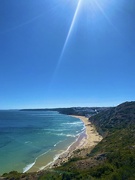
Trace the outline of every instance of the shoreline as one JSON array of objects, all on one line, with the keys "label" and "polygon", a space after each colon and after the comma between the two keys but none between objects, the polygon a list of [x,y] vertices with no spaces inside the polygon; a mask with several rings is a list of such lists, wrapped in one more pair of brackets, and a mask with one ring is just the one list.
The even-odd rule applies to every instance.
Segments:
[{"label": "shoreline", "polygon": [[63,163],[68,162],[69,158],[75,157],[76,153],[75,151],[77,151],[80,153],[76,154],[82,157],[84,156],[98,144],[103,138],[96,130],[94,126],[89,120],[89,119],[84,116],[76,116],[72,115],[72,117],[78,118],[84,123],[85,127],[85,128],[84,132],[82,132],[75,142],[72,143],[69,148],[58,157],[58,159],[53,162],[49,168],[54,168],[62,165]]},{"label": "shoreline", "polygon": [[[67,157],[68,156],[70,156],[69,153],[70,152],[74,150],[77,145],[78,147],[78,141],[82,141],[81,140],[86,134],[84,133],[85,129],[85,127],[84,123],[82,123],[83,125],[82,131],[77,134],[73,136],[75,138],[73,139],[66,140],[67,142],[67,144],[63,144],[65,140],[64,141],[59,141],[62,143],[59,143],[59,142],[54,145],[54,149],[52,151],[51,149],[45,153],[42,154],[35,158],[34,162],[33,162],[30,164],[26,165],[23,169],[23,173],[27,172],[28,173],[35,172],[39,172],[48,169],[52,168],[56,162],[60,165],[58,162],[59,162],[59,158],[61,158],[62,157],[63,159]],[[57,144],[57,148],[56,146]],[[72,122],[71,123],[72,125]]]},{"label": "shoreline", "polygon": [[87,118],[84,116],[72,116],[78,118],[84,123],[86,129],[86,133],[87,139],[86,137],[84,145],[80,148],[89,148],[94,146],[98,144],[98,142],[100,142],[103,138],[97,131],[95,127],[89,120],[89,118]]},{"label": "shoreline", "polygon": [[[70,115],[73,117],[81,120],[84,124],[84,131],[81,132],[76,139],[66,150],[61,152],[61,153],[56,156],[58,157],[54,157],[51,162],[47,162],[49,163],[44,166],[41,166],[38,171],[33,165],[28,171],[24,171],[27,172],[38,172],[49,169],[54,168],[60,166],[64,163],[68,162],[69,159],[76,156],[76,155],[79,156],[83,157],[94,148],[96,144],[97,144],[103,139],[102,136],[99,135],[95,128],[89,120],[89,119],[84,116],[78,116]],[[80,153],[76,153],[77,150]]]}]

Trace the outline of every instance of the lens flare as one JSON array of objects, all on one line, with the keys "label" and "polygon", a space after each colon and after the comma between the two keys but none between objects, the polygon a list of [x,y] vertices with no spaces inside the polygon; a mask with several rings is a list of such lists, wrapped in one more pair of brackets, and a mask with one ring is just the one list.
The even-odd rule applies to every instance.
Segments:
[{"label": "lens flare", "polygon": [[55,72],[56,73],[59,68],[60,65],[65,51],[67,45],[70,38],[71,34],[73,31],[73,30],[76,20],[77,17],[79,12],[82,0],[79,0],[74,14],[70,27],[65,41],[64,45],[62,49],[62,51],[60,55],[60,57],[57,64]]},{"label": "lens flare", "polygon": [[[111,20],[107,15],[105,11],[107,7],[106,8],[107,2],[108,1],[104,0],[102,2],[102,3],[97,0],[88,0],[82,1],[84,0],[78,0],[78,2],[73,16],[71,24],[69,28],[69,30],[66,37],[62,50],[55,69],[52,79],[54,79],[63,60],[64,54],[65,52],[70,39],[71,39],[71,35],[73,32],[75,25],[76,21],[79,16],[78,16],[81,11],[80,11],[82,8],[82,12],[84,10],[90,14],[94,15],[98,14],[99,16],[98,12],[100,12],[104,18],[105,18],[109,25],[110,24],[113,28],[114,30],[118,32],[117,28],[115,26],[111,21]],[[95,16],[95,18],[98,18],[98,16]],[[90,19],[91,21],[91,18]]]}]

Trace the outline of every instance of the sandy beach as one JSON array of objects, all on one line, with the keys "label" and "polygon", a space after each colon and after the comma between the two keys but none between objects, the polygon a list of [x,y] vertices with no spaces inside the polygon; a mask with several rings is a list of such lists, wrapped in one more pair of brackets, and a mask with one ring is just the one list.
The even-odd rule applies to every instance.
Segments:
[{"label": "sandy beach", "polygon": [[89,119],[83,116],[73,116],[77,118],[78,118],[83,121],[84,125],[85,123],[86,131],[86,138],[81,141],[85,141],[84,142],[81,146],[81,143],[80,146],[77,148],[90,148],[94,146],[99,142],[102,140],[102,136],[100,135],[99,134],[96,130],[94,126],[94,124],[93,126],[89,120],[87,120]]},{"label": "sandy beach", "polygon": [[87,117],[83,116],[74,116],[72,117],[79,118],[85,125],[85,129],[84,133],[81,134],[80,137],[78,137],[77,141],[72,144],[66,151],[59,156],[59,158],[49,167],[55,167],[59,166],[64,163],[68,161],[69,159],[69,158],[77,156],[82,156],[82,157],[86,155],[91,150],[103,139],[101,135],[97,132],[95,128],[88,119]]}]

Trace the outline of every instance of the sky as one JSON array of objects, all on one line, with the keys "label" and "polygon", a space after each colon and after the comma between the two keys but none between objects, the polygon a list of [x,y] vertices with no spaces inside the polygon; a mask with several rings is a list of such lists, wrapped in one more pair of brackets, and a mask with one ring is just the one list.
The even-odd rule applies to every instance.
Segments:
[{"label": "sky", "polygon": [[0,0],[0,109],[40,108],[84,106],[114,106],[125,101],[131,101],[135,100],[135,4],[134,0],[83,0]]}]

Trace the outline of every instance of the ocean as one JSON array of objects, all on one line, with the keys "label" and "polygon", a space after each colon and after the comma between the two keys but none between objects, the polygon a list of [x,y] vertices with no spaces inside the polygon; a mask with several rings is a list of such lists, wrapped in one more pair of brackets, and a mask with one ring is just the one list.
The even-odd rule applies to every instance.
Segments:
[{"label": "ocean", "polygon": [[0,174],[6,173],[12,171],[24,172],[31,171],[38,171],[43,169],[51,162],[58,158],[58,156],[69,148],[72,143],[76,141],[80,134],[84,131],[85,127],[83,123],[80,119],[66,115],[61,114],[57,112],[49,111],[30,111],[8,110],[1,110],[0,113]]}]

